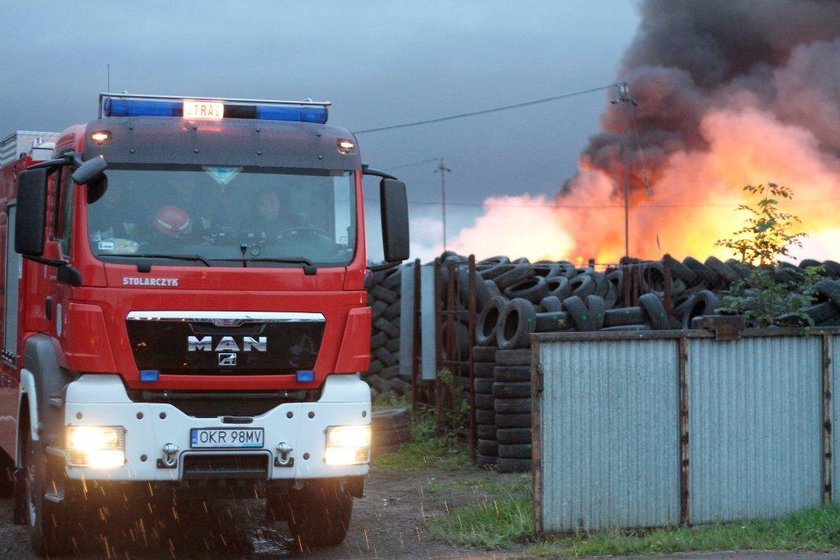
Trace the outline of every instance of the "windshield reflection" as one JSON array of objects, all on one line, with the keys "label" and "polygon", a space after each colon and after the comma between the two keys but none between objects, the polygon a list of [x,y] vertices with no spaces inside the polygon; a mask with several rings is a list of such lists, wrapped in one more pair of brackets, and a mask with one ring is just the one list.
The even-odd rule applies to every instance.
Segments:
[{"label": "windshield reflection", "polygon": [[183,265],[203,265],[205,261],[217,266],[230,266],[248,259],[255,266],[286,266],[301,261],[322,265],[345,266],[353,259],[356,237],[354,176],[347,171],[300,173],[262,168],[248,168],[196,166],[162,167],[140,166],[125,167],[111,166],[107,172],[107,189],[102,197],[88,205],[88,233],[91,250],[100,260],[129,263],[132,257],[165,259],[172,256],[200,257],[197,263],[183,258]]}]

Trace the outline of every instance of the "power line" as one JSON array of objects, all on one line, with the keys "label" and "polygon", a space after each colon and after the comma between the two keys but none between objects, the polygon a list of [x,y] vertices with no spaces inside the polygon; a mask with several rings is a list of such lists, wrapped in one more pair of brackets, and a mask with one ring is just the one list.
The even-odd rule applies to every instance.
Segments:
[{"label": "power line", "polygon": [[[583,209],[599,209],[624,208],[623,202],[619,204],[588,205],[574,204],[493,204],[446,201],[447,206],[486,208],[518,208]],[[729,208],[735,210],[739,209],[730,203],[710,203],[708,204],[644,204],[633,206],[634,209],[686,208]],[[801,200],[787,200],[786,204],[820,204],[828,202],[839,202],[840,198],[833,198],[829,199]],[[411,200],[408,204],[424,206],[440,206],[441,202]],[[365,202],[379,202],[379,198],[365,198]]]},{"label": "power line", "polygon": [[447,121],[486,114],[519,108],[539,104],[555,101],[563,99],[592,93],[619,86],[616,82],[607,85],[589,89],[572,92],[556,96],[504,106],[487,109],[465,113],[456,114],[443,117],[393,125],[356,131],[355,135],[378,132],[411,127]]},{"label": "power line", "polygon": [[383,169],[383,171],[391,171],[403,168],[415,166],[433,162],[438,162],[440,158],[436,157],[437,158],[432,158],[414,162],[399,165],[390,167]]}]

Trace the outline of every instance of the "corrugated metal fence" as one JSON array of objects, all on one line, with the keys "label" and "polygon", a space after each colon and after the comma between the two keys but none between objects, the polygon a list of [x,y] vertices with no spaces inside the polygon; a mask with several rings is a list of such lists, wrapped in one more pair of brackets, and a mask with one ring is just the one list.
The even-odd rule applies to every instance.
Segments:
[{"label": "corrugated metal fence", "polygon": [[[713,333],[699,330],[646,332],[557,333],[534,336],[534,393],[535,527],[538,533],[562,533],[581,530],[649,527],[773,517],[832,501],[831,480],[840,480],[840,458],[831,461],[831,448],[840,449],[839,436],[830,429],[840,417],[840,404],[830,396],[840,388],[840,331],[812,329],[807,335],[795,330],[746,331],[736,340],[716,340]],[[840,503],[840,492],[834,492],[834,501]]]}]

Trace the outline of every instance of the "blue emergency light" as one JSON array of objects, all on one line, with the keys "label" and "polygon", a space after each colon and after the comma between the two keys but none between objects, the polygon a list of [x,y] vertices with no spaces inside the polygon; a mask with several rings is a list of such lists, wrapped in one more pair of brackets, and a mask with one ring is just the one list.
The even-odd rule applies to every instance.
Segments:
[{"label": "blue emergency light", "polygon": [[127,117],[148,116],[181,117],[191,120],[200,120],[206,116],[185,116],[184,109],[187,103],[194,105],[205,100],[208,107],[207,119],[220,120],[222,116],[215,112],[212,106],[220,107],[225,118],[257,119],[324,124],[327,123],[329,102],[301,102],[229,99],[179,98],[164,96],[142,96],[124,97],[113,94],[100,94],[100,114],[105,117]]}]

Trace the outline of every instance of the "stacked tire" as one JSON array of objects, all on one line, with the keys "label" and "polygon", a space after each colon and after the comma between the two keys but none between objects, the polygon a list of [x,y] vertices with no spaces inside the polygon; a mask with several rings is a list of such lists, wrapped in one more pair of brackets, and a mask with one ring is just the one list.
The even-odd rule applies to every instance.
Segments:
[{"label": "stacked tire", "polygon": [[372,285],[368,291],[367,302],[372,311],[371,362],[365,380],[370,384],[373,396],[384,395],[404,396],[410,393],[410,377],[405,378],[400,376],[399,355],[400,345],[401,267],[374,273]]},{"label": "stacked tire", "polygon": [[398,450],[401,444],[411,440],[411,418],[408,409],[400,408],[373,412],[371,419],[372,456],[376,456]]},{"label": "stacked tire", "polygon": [[494,422],[496,426],[496,436],[498,443],[496,469],[500,472],[527,472],[531,470],[532,444],[531,417],[532,406],[531,393],[531,349],[497,350],[492,389],[494,401]]},{"label": "stacked tire", "polygon": [[475,410],[477,437],[477,463],[481,466],[495,465],[498,457],[493,392],[496,346],[474,346],[473,350],[474,370]]}]

